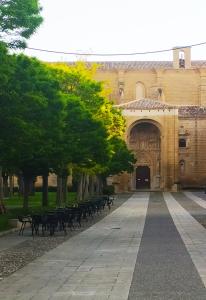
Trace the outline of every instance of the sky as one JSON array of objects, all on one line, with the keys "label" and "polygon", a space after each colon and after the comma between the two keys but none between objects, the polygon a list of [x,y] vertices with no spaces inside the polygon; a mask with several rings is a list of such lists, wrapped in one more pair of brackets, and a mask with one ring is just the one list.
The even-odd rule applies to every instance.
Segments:
[{"label": "sky", "polygon": [[[206,42],[206,0],[110,0],[40,0],[44,22],[38,29],[28,42],[28,47],[46,49],[66,52],[91,53],[122,53],[141,52],[154,50],[169,49],[174,47]],[[80,59],[90,61],[117,60],[172,60],[172,51],[164,53],[145,55],[105,57],[83,56],[56,54],[50,54],[26,49],[25,53],[31,56],[35,56],[44,61],[75,61]],[[206,60],[206,45],[192,48],[192,60]]]}]

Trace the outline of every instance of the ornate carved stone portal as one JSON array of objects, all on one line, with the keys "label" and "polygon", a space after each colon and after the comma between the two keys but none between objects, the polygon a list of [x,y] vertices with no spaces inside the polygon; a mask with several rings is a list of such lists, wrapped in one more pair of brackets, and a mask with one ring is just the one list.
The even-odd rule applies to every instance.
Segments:
[{"label": "ornate carved stone portal", "polygon": [[[160,173],[161,167],[160,169],[161,157],[161,147],[160,142],[161,142],[159,129],[153,124],[148,122],[142,122],[137,124],[131,129],[129,137],[129,145],[130,149],[134,151],[137,160],[134,173],[132,177],[132,181],[131,185],[133,189],[140,188],[144,188],[145,184],[143,183],[149,181],[149,185],[148,187],[152,189],[156,189],[160,188]],[[144,173],[141,173],[141,178],[137,178],[139,173],[137,170],[142,166],[147,166],[150,171],[150,178],[148,179],[146,174],[144,179]]]}]

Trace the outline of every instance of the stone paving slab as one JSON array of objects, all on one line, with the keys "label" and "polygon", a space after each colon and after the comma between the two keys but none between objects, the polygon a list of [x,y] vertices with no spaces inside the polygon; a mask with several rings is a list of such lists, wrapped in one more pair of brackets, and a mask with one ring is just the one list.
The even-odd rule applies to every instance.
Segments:
[{"label": "stone paving slab", "polygon": [[184,195],[195,202],[200,206],[201,206],[201,207],[206,209],[206,201],[201,198],[200,195],[202,194],[198,193],[199,196],[198,196],[191,192],[187,191],[183,193],[185,194]]},{"label": "stone paving slab", "polygon": [[[131,300],[147,300],[152,299],[165,300],[169,299],[178,300],[186,299],[201,300],[206,299],[206,290],[181,238],[171,217],[163,198],[162,193],[151,193],[143,235],[138,254],[132,282],[128,299]],[[181,215],[181,219],[184,219],[184,215]]]},{"label": "stone paving slab", "polygon": [[[197,221],[203,226],[206,227],[206,208],[203,207],[203,205],[201,205],[201,201],[200,202],[196,200],[200,200],[202,199],[198,199],[194,198],[189,194],[184,192],[177,192],[175,193],[171,193],[172,195],[179,204]],[[190,195],[191,197],[189,197]],[[202,201],[204,201],[203,199]]]},{"label": "stone paving slab", "polygon": [[[165,200],[167,204],[169,210],[177,229],[180,234],[183,241],[201,278],[204,285],[206,288],[206,231],[204,227],[190,215],[190,213],[181,206],[170,193],[164,193]],[[198,297],[194,299],[199,299]],[[204,299],[206,299],[206,295],[205,297]]]},{"label": "stone paving slab", "polygon": [[82,222],[82,227],[75,227],[75,230],[68,229],[66,236],[62,231],[56,232],[54,236],[49,236],[49,232],[44,236],[41,235],[32,237],[31,232],[31,228],[25,229],[23,236],[19,236],[17,231],[15,234],[8,234],[0,237],[0,280],[10,275],[30,262],[41,256],[48,251],[56,247],[67,240],[85,230],[99,221],[119,207],[126,201],[127,201],[131,194],[122,194],[118,195],[110,209],[106,207],[101,213],[96,215],[88,221]]},{"label": "stone paving slab", "polygon": [[18,300],[65,299],[111,299],[125,300],[127,299],[136,259],[143,231],[148,202],[149,193],[138,193],[133,196],[119,208],[99,222],[89,228],[77,236],[73,237],[56,248],[47,253],[5,279],[0,284],[0,299]]},{"label": "stone paving slab", "polygon": [[[196,216],[205,215],[206,213],[206,208],[203,207],[200,202],[196,201],[194,201],[194,198],[188,197],[187,193],[183,192],[174,192],[176,193],[171,193],[171,194],[178,203],[185,209],[194,217]],[[200,198],[199,200],[201,200]]]}]

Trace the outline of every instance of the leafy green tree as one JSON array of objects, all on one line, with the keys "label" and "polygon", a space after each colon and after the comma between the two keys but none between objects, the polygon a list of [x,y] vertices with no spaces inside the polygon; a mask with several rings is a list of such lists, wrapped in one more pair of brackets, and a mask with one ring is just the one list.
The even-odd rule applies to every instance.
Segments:
[{"label": "leafy green tree", "polygon": [[9,55],[2,51],[2,64],[0,70],[9,61],[13,67],[7,72],[9,76],[5,76],[6,89],[3,85],[2,93],[0,93],[0,104],[2,108],[0,112],[0,125],[2,129],[0,133],[0,155],[1,165],[5,168],[11,168],[22,175],[25,187],[24,200],[24,207],[27,208],[28,204],[28,199],[29,187],[35,176],[50,172],[48,171],[54,161],[55,138],[58,136],[61,125],[61,117],[64,99],[60,91],[59,85],[53,73],[48,67],[37,60],[29,58],[23,55]]},{"label": "leafy green tree", "polygon": [[[108,146],[105,150],[102,146],[102,150],[107,152],[107,158],[101,163],[96,158],[96,165],[95,163],[91,166],[84,166],[78,165],[78,170],[81,174],[79,176],[79,182],[81,186],[83,181],[86,187],[80,189],[94,191],[93,187],[88,185],[94,183],[93,177],[95,176],[97,181],[102,181],[101,178],[108,169],[114,168],[115,160],[115,155],[117,159],[117,150],[116,143],[120,147],[118,155],[123,159],[119,164],[118,168],[116,167],[118,173],[125,170],[129,170],[131,166],[130,163],[134,158],[130,152],[127,149],[126,145],[121,138],[123,135],[125,128],[125,121],[120,110],[114,108],[112,103],[106,97],[103,83],[96,81],[92,78],[94,74],[95,68],[91,67],[89,70],[84,64],[78,64],[74,66],[68,66],[61,64],[53,65],[53,67],[58,69],[62,84],[62,90],[70,95],[76,96],[80,101],[90,112],[95,120],[100,122],[106,131],[106,138]],[[88,140],[90,144],[96,139]],[[96,190],[101,191],[100,187]],[[97,184],[102,186],[101,182]],[[107,165],[110,161],[110,166]],[[86,197],[84,195],[80,198]],[[111,160],[113,156],[113,162]],[[130,161],[126,161],[127,158]]]},{"label": "leafy green tree", "polygon": [[[104,95],[103,86],[92,79],[85,69],[79,69],[46,65],[35,59],[29,58],[23,55],[8,55],[5,46],[0,42],[0,103],[1,107],[0,114],[0,124],[1,128],[0,137],[0,164],[7,172],[12,171],[21,174],[24,181],[24,208],[28,207],[29,186],[37,175],[42,175],[46,181],[49,172],[54,171],[65,185],[69,169],[73,167],[80,172],[80,183],[82,197],[94,191],[94,177],[100,180],[100,175],[113,172],[128,171],[131,166],[132,158],[121,138],[125,125],[121,112],[115,109]],[[47,194],[45,189],[43,205],[47,204]],[[63,195],[61,187],[59,194]],[[101,188],[95,189],[100,192]]]},{"label": "leafy green tree", "polygon": [[132,173],[134,164],[136,161],[134,155],[131,150],[128,150],[127,146],[124,140],[119,138],[114,137],[109,141],[111,142],[113,155],[112,154],[111,159],[107,162],[106,167],[107,171],[103,174],[106,176],[111,175],[115,175],[124,172]]},{"label": "leafy green tree", "polygon": [[6,42],[9,47],[16,48],[24,48],[26,45],[26,40],[32,35],[42,22],[42,17],[40,16],[41,8],[38,0],[0,0],[0,40]]},{"label": "leafy green tree", "polygon": [[[67,95],[67,99],[64,111],[65,113],[64,123],[65,125],[63,129],[62,136],[62,141],[60,144],[60,152],[57,154],[59,158],[59,162],[58,167],[55,171],[61,177],[67,175],[66,170],[68,170],[68,167],[74,166],[78,166],[79,170],[91,169],[98,164],[102,164],[109,159],[109,153],[106,129],[100,121],[94,119],[91,113],[85,106],[83,102],[77,97],[71,94]],[[58,205],[62,202],[60,198]]]},{"label": "leafy green tree", "polygon": [[120,110],[113,107],[113,103],[107,99],[103,82],[98,82],[93,79],[95,71],[97,67],[95,65],[88,68],[84,63],[78,63],[74,66],[70,66],[63,64],[54,64],[50,66],[57,69],[59,74],[59,77],[62,83],[62,90],[66,93],[72,94],[80,98],[86,107],[92,114],[95,119],[100,120],[104,125],[107,130],[108,138],[111,138],[115,136],[123,136],[125,129],[125,120],[122,115]]}]

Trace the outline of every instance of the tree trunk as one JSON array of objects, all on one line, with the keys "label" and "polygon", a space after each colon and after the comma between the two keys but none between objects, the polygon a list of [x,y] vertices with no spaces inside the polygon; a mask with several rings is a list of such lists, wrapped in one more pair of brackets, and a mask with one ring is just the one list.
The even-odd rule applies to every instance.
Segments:
[{"label": "tree trunk", "polygon": [[97,178],[97,184],[98,182],[97,187],[97,193],[100,195],[102,195],[103,191],[103,186],[101,176],[98,175]]},{"label": "tree trunk", "polygon": [[83,197],[82,197],[84,201],[86,198],[88,198],[89,194],[88,187],[89,189],[89,175],[88,174],[84,174],[84,178],[83,193]]},{"label": "tree trunk", "polygon": [[64,175],[66,176],[63,176],[62,181],[62,194],[63,200],[62,198],[64,205],[65,206],[66,206],[67,200],[67,196],[68,192],[67,187],[67,182],[68,176]]},{"label": "tree trunk", "polygon": [[103,188],[107,186],[107,178],[105,176],[101,176],[101,180],[102,182]]},{"label": "tree trunk", "polygon": [[57,176],[57,188],[56,199],[56,203],[57,207],[61,207],[62,203],[62,176],[58,175]]},{"label": "tree trunk", "polygon": [[26,176],[23,177],[24,183],[24,188],[23,203],[23,208],[24,210],[28,210],[29,206],[29,201],[30,189],[32,178],[30,178]]},{"label": "tree trunk", "polygon": [[3,180],[3,192],[5,198],[6,196],[6,199],[9,195],[8,179],[9,177],[7,173],[3,172],[2,176]]},{"label": "tree trunk", "polygon": [[0,213],[2,214],[6,213],[5,204],[4,206],[3,198],[4,194],[3,196],[3,184],[2,171],[2,167],[0,167]]},{"label": "tree trunk", "polygon": [[83,187],[83,175],[81,172],[80,176],[77,189],[77,199],[78,201],[82,201]]},{"label": "tree trunk", "polygon": [[13,175],[9,175],[9,195],[11,198],[14,194],[14,179]]},{"label": "tree trunk", "polygon": [[84,172],[82,175],[82,200],[86,199],[84,198],[85,196],[85,189],[86,179],[86,175]]},{"label": "tree trunk", "polygon": [[96,176],[92,175],[90,176],[89,177],[89,186],[88,187],[89,195],[92,196],[95,194],[95,177]]},{"label": "tree trunk", "polygon": [[44,174],[42,177],[42,207],[47,207],[48,205],[48,174]]},{"label": "tree trunk", "polygon": [[20,175],[18,177],[18,183],[19,189],[18,194],[19,192],[19,197],[24,195],[24,182],[23,177],[24,176]]},{"label": "tree trunk", "polygon": [[36,195],[35,194],[35,179],[32,179],[30,183],[29,191],[29,195],[32,196]]}]

